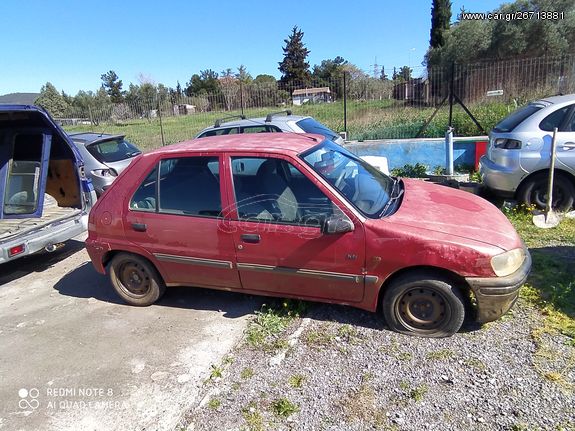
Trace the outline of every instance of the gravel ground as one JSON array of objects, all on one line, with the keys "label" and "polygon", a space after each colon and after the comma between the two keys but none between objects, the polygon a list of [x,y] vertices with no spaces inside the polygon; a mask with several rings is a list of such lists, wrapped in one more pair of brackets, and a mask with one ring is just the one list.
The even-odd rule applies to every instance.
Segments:
[{"label": "gravel ground", "polygon": [[539,311],[519,300],[511,314],[480,328],[473,324],[465,326],[463,331],[448,339],[429,339],[404,336],[387,330],[379,316],[347,307],[317,304],[311,305],[304,318],[297,319],[280,335],[288,340],[287,347],[274,351],[252,347],[243,341],[223,363],[213,365],[217,370],[205,384],[202,402],[182,418],[179,429],[202,430],[289,430],[353,430],[376,429],[412,430],[525,430],[540,429],[575,430],[575,345],[571,339],[557,334],[541,333],[542,317]]}]

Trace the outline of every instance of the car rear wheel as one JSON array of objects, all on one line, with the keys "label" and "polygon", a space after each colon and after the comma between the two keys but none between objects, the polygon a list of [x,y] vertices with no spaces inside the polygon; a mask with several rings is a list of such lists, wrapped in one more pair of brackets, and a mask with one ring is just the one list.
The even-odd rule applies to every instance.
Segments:
[{"label": "car rear wheel", "polygon": [[[546,208],[548,189],[548,174],[546,173],[529,178],[520,188],[518,192],[518,199],[529,206],[533,205],[540,209]],[[568,211],[573,205],[575,198],[575,188],[569,179],[562,175],[556,175],[554,179],[553,192],[553,209],[559,211]]]},{"label": "car rear wheel", "polygon": [[139,306],[147,306],[153,304],[162,296],[165,291],[165,285],[161,277],[154,266],[147,260],[139,256],[126,253],[122,253],[115,256],[111,261],[109,267],[109,273],[110,279],[117,293],[129,304]]},{"label": "car rear wheel", "polygon": [[384,294],[382,304],[383,314],[390,329],[406,334],[434,338],[451,336],[460,329],[465,317],[465,300],[461,292],[446,279],[435,277],[432,273],[422,272],[404,275],[393,281]]}]

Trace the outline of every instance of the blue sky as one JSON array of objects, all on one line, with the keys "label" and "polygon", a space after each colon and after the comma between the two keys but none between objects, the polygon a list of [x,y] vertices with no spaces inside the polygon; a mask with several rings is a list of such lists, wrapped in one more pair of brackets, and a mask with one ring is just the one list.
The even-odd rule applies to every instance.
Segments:
[{"label": "blue sky", "polygon": [[[404,65],[419,66],[429,42],[431,0],[392,1],[386,0],[315,0],[283,2],[264,0],[236,1],[223,0],[217,1],[53,0],[0,0],[0,33],[2,37],[2,50],[0,64],[0,94],[15,92],[38,92],[43,84],[50,80],[58,89],[73,95],[80,90],[96,90],[101,84],[100,75],[113,69],[124,82],[125,89],[130,81],[138,84],[138,76],[142,74],[156,82],[175,87],[177,80],[183,86],[194,73],[210,68],[218,72],[244,64],[253,77],[265,73],[279,77],[278,62],[282,60],[282,47],[293,26],[297,25],[305,32],[304,41],[311,52],[308,58],[311,66],[339,55],[364,70],[372,70],[376,58],[379,65],[384,65],[388,74],[396,67]],[[452,0],[453,21],[463,4],[466,10],[474,12],[494,10],[503,0]]]}]

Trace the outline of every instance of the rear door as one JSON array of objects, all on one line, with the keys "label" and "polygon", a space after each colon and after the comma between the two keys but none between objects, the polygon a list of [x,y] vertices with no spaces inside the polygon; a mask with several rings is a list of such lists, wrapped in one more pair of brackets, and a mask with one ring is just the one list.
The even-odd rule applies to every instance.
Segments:
[{"label": "rear door", "polygon": [[243,288],[251,290],[280,295],[326,299],[341,302],[357,302],[362,300],[364,291],[365,242],[363,224],[355,218],[353,231],[339,234],[322,234],[320,227],[322,221],[333,216],[354,220],[329,197],[287,157],[250,154],[230,156],[228,160],[233,187],[230,191],[229,201],[235,201],[234,207],[225,223],[226,230],[232,232],[236,248],[237,264]]},{"label": "rear door", "polygon": [[221,156],[216,155],[200,156],[172,156],[162,159],[141,179],[141,183],[129,200],[129,209],[126,213],[124,225],[126,238],[150,253],[164,276],[166,283],[174,285],[194,285],[206,287],[240,288],[239,276],[235,267],[235,255],[233,239],[231,234],[219,228],[222,221],[222,193],[220,177]]},{"label": "rear door", "polygon": [[0,182],[3,187],[0,197],[0,219],[42,217],[44,199],[50,154],[52,135],[49,131],[38,129],[23,129],[21,130],[11,130],[0,135]]},{"label": "rear door", "polygon": [[556,151],[557,165],[570,171],[575,175],[575,105],[571,105],[570,108],[560,132],[558,132],[556,147]]}]

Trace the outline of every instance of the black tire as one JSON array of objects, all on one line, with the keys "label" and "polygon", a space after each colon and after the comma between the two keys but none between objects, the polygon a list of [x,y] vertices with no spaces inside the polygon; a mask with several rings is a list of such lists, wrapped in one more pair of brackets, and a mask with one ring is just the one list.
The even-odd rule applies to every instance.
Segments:
[{"label": "black tire", "polygon": [[[540,209],[544,209],[546,205],[548,185],[548,173],[542,173],[527,179],[525,183],[520,186],[517,196],[518,200],[530,206],[533,205]],[[556,174],[554,178],[553,195],[553,209],[561,212],[569,210],[573,205],[575,198],[575,188],[571,180],[563,175]]]},{"label": "black tire", "polygon": [[125,253],[120,253],[113,257],[109,265],[109,274],[112,285],[116,291],[128,304],[138,306],[147,306],[153,304],[164,294],[166,287],[161,276],[153,265],[147,260],[142,257],[133,254]]},{"label": "black tire", "polygon": [[435,338],[451,336],[459,330],[465,318],[465,299],[461,292],[448,281],[429,272],[415,272],[403,275],[392,282],[385,291],[382,302],[383,314],[390,329],[405,334]]}]

